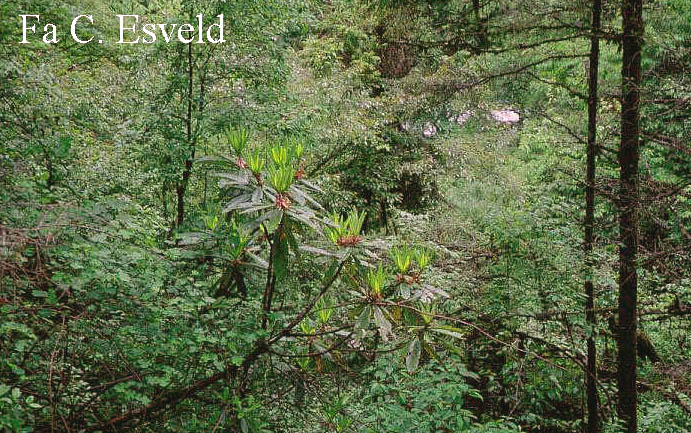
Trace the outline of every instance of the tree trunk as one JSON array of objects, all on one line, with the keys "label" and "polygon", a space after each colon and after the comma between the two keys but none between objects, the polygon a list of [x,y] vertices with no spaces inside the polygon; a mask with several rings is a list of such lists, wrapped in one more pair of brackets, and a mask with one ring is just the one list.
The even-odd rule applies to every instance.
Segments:
[{"label": "tree trunk", "polygon": [[487,34],[487,22],[481,17],[480,10],[481,9],[480,0],[473,0],[472,3],[473,11],[476,24],[476,38],[478,42],[478,47],[477,51],[480,52],[482,49],[487,48],[488,43]]},{"label": "tree trunk", "polygon": [[185,214],[184,199],[186,191],[192,171],[194,157],[195,155],[195,146],[192,134],[192,116],[193,94],[193,67],[194,69],[192,50],[192,44],[188,44],[187,58],[188,64],[188,86],[186,124],[186,143],[191,151],[190,155],[186,158],[181,179],[177,187],[177,226],[179,226],[184,222]]},{"label": "tree trunk", "polygon": [[241,299],[245,299],[247,295],[247,289],[244,276],[237,265],[231,264],[224,270],[217,289],[215,293],[215,297],[230,297],[231,295],[230,289],[234,284],[238,295]]},{"label": "tree trunk", "polygon": [[597,355],[595,341],[597,322],[595,311],[595,298],[593,278],[593,258],[592,254],[594,239],[595,183],[596,159],[597,146],[596,141],[597,119],[599,64],[599,33],[601,21],[601,0],[593,0],[592,11],[592,26],[591,47],[589,59],[588,93],[588,124],[585,199],[586,203],[584,224],[585,228],[584,241],[585,273],[584,289],[586,297],[585,311],[587,324],[590,328],[590,335],[587,340],[587,360],[586,377],[587,411],[588,415],[587,428],[588,433],[597,433],[599,429],[599,422],[598,407],[599,399],[597,389]]},{"label": "tree trunk", "polygon": [[637,268],[636,264],[638,245],[638,203],[639,119],[641,68],[641,51],[643,31],[642,10],[642,0],[623,0],[622,7],[623,29],[621,139],[618,157],[620,167],[619,216],[620,247],[619,292],[618,373],[618,414],[625,421],[627,433],[635,433],[637,429],[636,355],[637,351]]}]

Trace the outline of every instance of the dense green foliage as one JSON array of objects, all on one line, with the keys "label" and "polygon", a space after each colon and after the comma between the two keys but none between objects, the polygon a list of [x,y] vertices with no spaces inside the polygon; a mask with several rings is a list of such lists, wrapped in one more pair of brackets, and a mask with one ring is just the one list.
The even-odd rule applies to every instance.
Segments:
[{"label": "dense green foliage", "polygon": [[[70,0],[10,0],[0,4],[0,428],[7,431],[453,432],[580,432],[585,425],[585,339],[594,335],[597,343],[599,405],[604,433],[622,431],[616,412],[616,327],[619,232],[617,199],[621,68],[619,2],[604,1],[600,81],[594,258],[598,324],[587,324],[584,309],[583,228],[586,112],[590,3],[541,0],[522,2],[335,0],[330,1]],[[639,335],[639,427],[647,432],[691,432],[691,343],[688,320],[691,310],[691,13],[685,0],[648,1],[643,59],[640,184]],[[117,14],[139,14],[151,22],[193,22],[197,14],[226,16],[226,44],[118,44]],[[74,16],[93,13],[95,22],[81,30],[106,42],[86,45],[41,42],[40,26],[49,22],[68,29]],[[21,44],[21,14],[41,14],[39,32],[29,44]]]}]

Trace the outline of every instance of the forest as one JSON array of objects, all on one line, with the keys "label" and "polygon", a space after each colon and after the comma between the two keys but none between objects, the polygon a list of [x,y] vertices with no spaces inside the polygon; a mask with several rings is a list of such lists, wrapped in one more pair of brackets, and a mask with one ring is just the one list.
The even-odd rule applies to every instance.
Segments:
[{"label": "forest", "polygon": [[684,0],[3,0],[0,4],[0,432],[469,433],[691,433],[691,2]]}]

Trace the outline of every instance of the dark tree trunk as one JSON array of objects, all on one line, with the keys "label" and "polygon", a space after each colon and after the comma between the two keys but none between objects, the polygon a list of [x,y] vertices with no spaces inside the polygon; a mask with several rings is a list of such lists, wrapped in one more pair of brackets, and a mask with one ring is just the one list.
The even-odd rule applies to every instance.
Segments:
[{"label": "dark tree trunk", "polygon": [[192,116],[193,94],[193,87],[194,69],[192,49],[192,44],[188,44],[187,56],[188,68],[188,86],[186,123],[186,143],[189,148],[190,154],[185,160],[184,167],[181,179],[177,186],[177,226],[179,226],[184,222],[185,214],[185,210],[184,199],[186,191],[192,171],[193,163],[195,152],[195,147],[192,132]]},{"label": "dark tree trunk", "polygon": [[637,347],[638,357],[643,360],[644,359],[649,359],[651,362],[656,363],[662,361],[655,347],[645,332],[639,331],[637,334]]},{"label": "dark tree trunk", "polygon": [[477,33],[476,38],[478,42],[478,52],[485,48],[487,48],[488,44],[487,31],[487,21],[481,17],[480,9],[481,10],[480,0],[473,0],[472,3],[473,11],[476,24],[476,31]]},{"label": "dark tree trunk", "polygon": [[273,237],[273,240],[269,242],[270,250],[268,263],[267,278],[262,302],[263,306],[262,329],[267,329],[268,323],[268,318],[271,311],[273,297],[276,285],[276,261],[281,247],[281,240],[285,237],[283,216],[275,233],[276,234],[270,235],[267,230],[266,236]]},{"label": "dark tree trunk", "polygon": [[641,51],[643,31],[642,10],[642,0],[623,0],[622,7],[623,30],[621,129],[621,139],[618,157],[620,167],[619,216],[620,247],[619,290],[618,374],[618,414],[626,423],[626,432],[635,433],[637,429],[636,410],[637,406],[636,371],[637,335],[637,268],[636,264],[638,245],[638,208],[639,118],[641,67]]},{"label": "dark tree trunk", "polygon": [[593,258],[592,254],[594,239],[595,184],[596,158],[597,143],[596,145],[599,68],[599,33],[601,22],[601,0],[593,0],[592,11],[592,28],[591,47],[589,59],[588,96],[588,128],[587,143],[586,182],[585,193],[586,203],[584,224],[585,228],[584,241],[585,273],[584,289],[586,297],[585,313],[587,323],[591,330],[587,343],[587,361],[586,376],[587,410],[588,415],[587,428],[588,433],[597,433],[599,429],[597,378],[597,355],[595,341],[597,322],[595,311],[595,298],[593,278]]},{"label": "dark tree trunk", "polygon": [[240,271],[237,265],[231,264],[225,269],[219,282],[219,285],[215,293],[215,297],[230,297],[231,295],[230,289],[235,285],[238,295],[241,299],[245,299],[247,295],[247,289],[243,274]]}]

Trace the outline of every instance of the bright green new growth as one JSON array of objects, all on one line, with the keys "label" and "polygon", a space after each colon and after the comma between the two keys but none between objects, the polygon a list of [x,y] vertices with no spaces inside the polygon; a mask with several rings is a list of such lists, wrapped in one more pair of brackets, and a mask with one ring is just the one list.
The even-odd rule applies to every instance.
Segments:
[{"label": "bright green new growth", "polygon": [[240,259],[251,239],[249,235],[242,230],[236,223],[232,223],[228,241],[223,244],[223,250],[226,255],[233,260],[237,260]]},{"label": "bright green new growth", "polygon": [[392,248],[391,252],[392,258],[398,270],[402,274],[406,274],[411,266],[413,259],[413,252],[406,244],[401,246]]},{"label": "bright green new growth", "polygon": [[362,213],[358,213],[357,209],[353,207],[346,220],[345,224],[348,229],[351,236],[359,236],[361,232],[364,222],[366,214],[364,211]]},{"label": "bright green new growth", "polygon": [[436,313],[436,303],[432,302],[427,303],[425,302],[418,302],[418,307],[421,316],[426,324],[429,325],[433,320]]},{"label": "bright green new growth", "polygon": [[385,271],[381,263],[380,263],[376,269],[377,270],[368,270],[366,277],[367,282],[372,294],[376,297],[380,296],[389,276]]},{"label": "bright green new growth", "polygon": [[289,160],[293,162],[298,162],[302,156],[304,151],[304,146],[302,142],[299,138],[294,137],[290,137],[284,141],[282,147],[285,147],[287,149]]},{"label": "bright green new growth", "polygon": [[271,156],[273,161],[276,166],[281,167],[288,165],[288,150],[286,146],[278,144],[271,148]]},{"label": "bright green new growth", "polygon": [[217,227],[219,222],[219,218],[218,214],[213,214],[215,215],[208,215],[204,216],[204,221],[206,226],[208,230],[214,231],[216,227]]},{"label": "bright green new growth", "polygon": [[326,325],[333,313],[333,309],[331,306],[331,301],[324,297],[321,297],[317,303],[316,302],[316,307],[318,315],[322,325]]},{"label": "bright green new growth", "polygon": [[[296,358],[296,362],[299,367],[303,370],[305,370],[309,367],[311,358],[307,356],[301,356]],[[297,354],[303,355],[307,353],[306,349],[301,350],[303,351],[297,351],[300,352]]]},{"label": "bright green new growth", "polygon": [[340,214],[336,213],[333,214],[331,220],[332,226],[327,229],[327,235],[333,244],[342,245],[352,245],[361,240],[360,234],[363,226],[366,215],[366,212],[359,213],[356,208],[352,208],[347,217],[343,218]]},{"label": "bright green new growth", "polygon": [[334,244],[338,244],[340,239],[345,235],[345,226],[343,217],[335,211],[332,215],[331,220],[332,226],[327,228],[327,235],[330,241]]},{"label": "bright green new growth", "polygon": [[422,271],[431,263],[432,255],[430,250],[424,247],[418,247],[420,248],[415,248],[414,253],[414,259],[418,266],[420,271]]},{"label": "bright green new growth", "polygon": [[273,163],[278,167],[281,167],[291,165],[297,165],[300,161],[304,152],[304,145],[296,138],[289,138],[283,142],[275,144],[270,150]]},{"label": "bright green new growth", "polygon": [[391,253],[392,258],[398,270],[401,274],[405,274],[409,272],[412,265],[417,263],[418,271],[421,272],[427,268],[431,262],[432,258],[432,253],[427,247],[410,247],[404,244],[392,248]]},{"label": "bright green new growth", "polygon": [[302,143],[300,142],[295,142],[293,148],[294,154],[296,159],[299,160],[302,156],[304,151],[304,147]]},{"label": "bright green new growth", "polygon": [[291,139],[282,144],[276,144],[270,149],[271,159],[273,163],[269,170],[269,178],[272,185],[278,193],[283,193],[287,191],[296,179],[297,168],[299,161],[304,149],[301,143],[293,139]]},{"label": "bright green new growth", "polygon": [[266,161],[259,149],[255,149],[252,151],[248,151],[246,158],[249,169],[251,170],[253,174],[257,175],[261,174],[262,171],[265,165]]},{"label": "bright green new growth", "polygon": [[249,131],[244,128],[239,128],[237,129],[231,129],[226,132],[226,138],[232,149],[236,155],[241,156],[246,148],[249,140]]},{"label": "bright green new growth", "polygon": [[300,323],[300,327],[302,332],[307,335],[312,335],[316,330],[316,328],[314,324],[311,319],[307,318],[304,318]]},{"label": "bright green new growth", "polygon": [[272,167],[269,171],[269,177],[271,184],[277,192],[281,193],[285,192],[289,189],[293,182],[295,178],[296,170],[289,166],[284,166],[277,168]]}]

